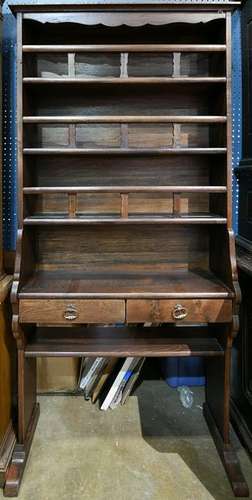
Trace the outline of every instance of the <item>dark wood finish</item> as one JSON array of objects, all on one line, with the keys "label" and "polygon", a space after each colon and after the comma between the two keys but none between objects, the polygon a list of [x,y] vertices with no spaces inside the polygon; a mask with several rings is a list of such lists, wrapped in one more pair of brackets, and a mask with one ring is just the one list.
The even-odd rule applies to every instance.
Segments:
[{"label": "dark wood finish", "polygon": [[207,328],[197,336],[192,338],[192,328],[189,335],[186,327],[179,335],[171,325],[169,332],[167,328],[141,328],[137,327],[125,328],[104,328],[100,327],[86,328],[74,328],[70,337],[66,330],[58,328],[38,328],[35,335],[30,338],[25,350],[25,355],[27,358],[39,356],[88,356],[96,355],[117,356],[137,356],[141,355],[148,356],[195,356],[200,355],[209,357],[218,356],[223,357],[224,352],[218,338],[214,338],[209,335]]},{"label": "dark wood finish", "polygon": [[[76,270],[69,271],[67,263],[64,271],[60,270],[51,271],[47,270],[47,263],[41,263],[41,270],[31,275],[19,293],[20,299],[29,298],[118,298],[193,298],[233,298],[233,292],[222,284],[212,273],[203,269],[188,270],[186,269],[176,272],[163,268],[156,272],[136,270],[132,272],[126,270],[117,273],[109,263],[109,254],[108,263],[104,262],[105,269],[98,272],[94,267],[90,273],[81,273]],[[98,262],[93,266],[99,267],[99,255],[97,255]],[[82,265],[87,266],[88,262],[83,261]],[[55,260],[57,255],[55,250]],[[139,258],[136,253],[135,258]]]},{"label": "dark wood finish", "polygon": [[7,475],[4,490],[4,496],[9,497],[16,497],[18,494],[26,464],[29,454],[34,434],[39,416],[39,406],[37,403],[34,408],[30,418],[25,441],[22,445],[18,443],[15,445],[10,466]]},{"label": "dark wood finish", "polygon": [[186,323],[225,323],[231,320],[232,314],[232,303],[228,300],[215,301],[205,300],[191,300],[183,299],[181,302],[185,317],[180,319],[176,319],[176,307],[178,306],[178,302],[174,300],[128,300],[126,314],[128,323],[142,323],[149,322],[154,323],[173,322],[177,322],[181,324]]},{"label": "dark wood finish", "polygon": [[[19,167],[20,219],[14,284],[12,289],[13,329],[19,352],[19,445],[25,448],[29,426],[35,406],[34,382],[36,375],[33,362],[37,356],[206,356],[208,375],[206,398],[222,440],[222,450],[229,445],[230,352],[237,328],[239,296],[231,215],[231,10],[237,3],[169,4],[165,2],[153,3],[116,4],[13,6],[18,18]],[[242,495],[246,492],[244,479],[240,477]],[[232,469],[225,467],[232,482]],[[147,328],[150,323],[158,328]]]},{"label": "dark wood finish", "polygon": [[0,488],[3,488],[5,483],[6,478],[6,474],[8,470],[9,464],[11,460],[14,447],[16,443],[16,435],[14,430],[13,425],[11,420],[9,420],[9,424],[5,430],[4,436],[1,438],[0,451]]},{"label": "dark wood finish", "polygon": [[53,155],[51,154],[62,155],[64,154],[69,155],[100,155],[98,154],[117,155],[119,154],[124,155],[154,155],[176,155],[174,154],[185,155],[195,154],[202,155],[207,155],[211,154],[214,155],[225,154],[227,150],[224,148],[189,148],[183,149],[181,148],[176,150],[167,148],[158,149],[148,148],[150,149],[122,148],[118,149],[100,148],[85,148],[73,148],[75,149],[67,148],[68,149],[60,148],[24,148],[23,152],[27,155]]},{"label": "dark wood finish", "polygon": [[98,116],[100,117],[92,116],[23,116],[23,122],[26,123],[98,123],[171,123],[219,123],[226,123],[226,116]]},{"label": "dark wood finish", "polygon": [[[104,45],[98,44],[100,45],[23,45],[23,52],[32,52],[36,53],[41,52],[46,52],[50,53],[55,52],[98,52],[135,52],[153,52],[153,45],[143,44],[138,44],[130,45],[126,44],[118,45],[110,45],[108,44]],[[218,44],[206,45],[193,44],[181,45],[171,45],[163,44],[161,45],[155,44],[155,52],[194,52],[192,51],[201,52],[221,52],[226,50],[226,46]]]},{"label": "dark wood finish", "polygon": [[103,186],[73,187],[56,187],[27,187],[23,189],[24,194],[51,193],[65,192],[77,194],[78,193],[89,193],[93,192],[104,193],[114,192],[125,193],[133,193],[158,192],[166,193],[173,192],[214,192],[214,193],[221,192],[226,192],[227,190],[225,186],[155,186],[157,187],[149,186],[119,186],[107,187]]},{"label": "dark wood finish", "polygon": [[189,84],[198,83],[226,83],[226,77],[182,77],[174,78],[164,77],[160,78],[150,77],[135,77],[105,78],[77,78],[79,79],[69,77],[65,78],[43,78],[23,77],[23,83],[26,84],[75,84],[79,85],[80,83],[95,84],[99,83],[102,84],[141,84],[141,85],[165,83],[176,84],[185,83]]},{"label": "dark wood finish", "polygon": [[[106,11],[130,11],[138,13],[138,11],[149,12],[147,11],[161,12],[165,13],[166,10],[173,10],[186,12],[187,11],[198,11],[205,10],[209,12],[219,10],[229,10],[240,6],[240,0],[235,0],[228,2],[220,2],[219,0],[203,1],[199,4],[196,5],[192,3],[192,6],[186,2],[181,2],[179,6],[177,5],[176,0],[172,2],[167,2],[164,0],[161,5],[154,2],[150,2],[146,3],[142,2],[136,2],[128,4],[114,3],[106,3]],[[36,5],[36,10],[33,5],[26,3],[12,4],[11,9],[14,13],[21,12],[23,13],[30,12],[34,13],[39,12],[60,12],[96,11],[94,12],[104,11],[104,4],[100,5],[97,1],[92,4],[84,3],[81,4],[61,5],[61,9],[59,9],[59,4],[53,4],[53,1],[50,5],[48,3]],[[188,18],[188,22],[192,22],[192,18]],[[195,13],[192,16],[197,17]],[[200,15],[198,19],[202,19]]]},{"label": "dark wood finish", "polygon": [[209,429],[213,437],[218,453],[227,473],[233,492],[236,497],[249,497],[249,491],[244,479],[236,453],[233,447],[230,443],[225,443],[216,425],[215,420],[208,405],[205,404],[203,409],[206,420],[208,424]]},{"label": "dark wood finish", "polygon": [[46,317],[47,322],[53,324],[90,323],[120,323],[125,321],[125,303],[121,300],[106,300],[102,301],[92,300],[77,300],[73,302],[70,302],[66,300],[35,300],[20,300],[19,315],[21,323],[43,323]]},{"label": "dark wood finish", "polygon": [[[0,105],[0,202],[0,489],[4,486],[6,474],[8,468],[16,438],[14,426],[14,418],[15,393],[16,389],[15,384],[16,375],[15,370],[15,343],[11,333],[11,314],[9,297],[12,280],[12,276],[6,274],[7,270],[4,257],[3,242],[3,233],[2,190],[3,168],[2,162],[3,156],[3,127],[2,118],[3,114],[2,103],[3,98],[2,83],[2,55],[0,61],[0,94],[1,98]],[[2,31],[3,27],[2,4],[2,0],[0,3],[0,44],[2,50]]]},{"label": "dark wood finish", "polygon": [[[152,322],[156,323],[169,322],[175,322],[176,320],[173,313],[177,303],[175,300],[128,300],[126,314],[124,301],[116,300],[77,300],[70,302],[66,300],[48,300],[29,299],[20,301],[19,315],[22,323],[43,323],[45,316],[48,323],[56,324],[83,323],[108,323],[125,322],[125,318],[128,323],[139,323]],[[228,300],[224,300],[212,302],[208,300],[183,300],[182,304],[186,311],[185,323],[190,322],[203,322],[210,323],[214,322],[223,323],[230,321],[232,314],[232,303]],[[73,314],[68,317],[67,312],[69,308],[73,310]]]},{"label": "dark wood finish", "polygon": [[9,298],[9,294],[13,277],[5,275],[0,280],[0,487],[4,486],[6,474],[15,442],[16,438],[12,421],[14,414],[15,390],[15,361],[16,361],[14,340],[11,334],[11,314]]},{"label": "dark wood finish", "polygon": [[226,218],[216,217],[210,214],[209,216],[205,217],[199,214],[199,217],[194,216],[166,217],[160,217],[154,216],[150,217],[146,216],[141,218],[133,216],[126,218],[122,215],[120,218],[112,217],[81,217],[77,218],[65,217],[60,218],[38,217],[34,216],[24,218],[24,225],[52,225],[78,224],[93,225],[91,224],[99,225],[121,224],[159,224],[183,224],[187,223],[194,224],[226,224],[227,220]]}]

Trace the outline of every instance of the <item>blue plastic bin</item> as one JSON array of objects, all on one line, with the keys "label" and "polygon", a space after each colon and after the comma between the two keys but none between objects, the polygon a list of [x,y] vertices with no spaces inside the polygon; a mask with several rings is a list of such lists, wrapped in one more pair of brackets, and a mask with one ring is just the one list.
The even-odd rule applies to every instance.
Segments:
[{"label": "blue plastic bin", "polygon": [[179,357],[174,358],[161,358],[161,368],[163,376],[166,382],[172,387],[178,387],[183,385],[190,386],[205,386],[205,371],[204,362],[203,358],[199,357],[185,358]]}]

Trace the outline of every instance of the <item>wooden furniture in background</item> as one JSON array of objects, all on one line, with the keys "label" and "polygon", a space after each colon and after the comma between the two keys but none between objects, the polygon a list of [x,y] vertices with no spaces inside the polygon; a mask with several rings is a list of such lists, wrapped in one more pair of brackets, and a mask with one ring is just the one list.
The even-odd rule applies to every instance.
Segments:
[{"label": "wooden furniture in background", "polygon": [[240,284],[243,298],[242,302],[240,331],[235,342],[235,360],[233,372],[233,381],[231,409],[232,420],[250,453],[252,454],[252,368],[251,364],[252,348],[252,319],[251,315],[252,301],[252,180],[252,77],[252,2],[246,1],[242,10],[242,45],[243,67],[243,140],[242,159],[239,166],[236,170],[239,180],[239,222],[238,235],[236,239],[237,245],[237,258]]},{"label": "wooden furniture in background", "polygon": [[[0,488],[4,486],[6,473],[11,457],[14,445],[16,440],[12,422],[13,412],[13,395],[15,388],[14,366],[15,364],[15,351],[16,349],[11,330],[11,313],[9,296],[12,280],[11,276],[6,275],[4,268],[3,259],[2,209],[2,157],[3,153],[2,142],[2,123],[0,123],[0,218]],[[2,26],[1,1],[0,6],[0,46],[2,43]],[[2,97],[2,63],[0,60],[0,94]],[[2,119],[2,103],[0,100],[0,115]]]},{"label": "wooden furniture in background", "polygon": [[16,440],[13,423],[13,403],[15,388],[15,344],[11,332],[11,313],[9,295],[12,281],[12,277],[7,275],[2,275],[0,282],[0,487],[4,487],[6,474]]},{"label": "wooden furniture in background", "polygon": [[164,2],[160,3],[108,4],[95,3],[87,5],[13,5],[18,29],[19,223],[15,279],[12,291],[13,331],[18,347],[19,393],[18,444],[15,449],[5,488],[5,495],[17,494],[38,418],[39,409],[36,400],[36,358],[42,356],[188,356],[201,355],[206,357],[207,385],[204,413],[235,494],[246,497],[248,490],[229,438],[230,361],[232,343],[237,331],[239,295],[231,214],[231,10],[238,2],[213,2],[185,5]]}]

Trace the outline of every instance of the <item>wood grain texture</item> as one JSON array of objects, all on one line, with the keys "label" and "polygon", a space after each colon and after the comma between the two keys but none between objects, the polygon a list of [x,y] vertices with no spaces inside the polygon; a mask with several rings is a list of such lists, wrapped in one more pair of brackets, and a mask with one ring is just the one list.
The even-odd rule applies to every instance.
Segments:
[{"label": "wood grain texture", "polygon": [[226,44],[182,44],[184,45],[175,44],[171,45],[167,44],[155,44],[155,46],[146,44],[112,44],[80,45],[62,45],[22,45],[23,52],[29,52],[39,53],[47,52],[51,54],[53,52],[68,52],[72,53],[79,52],[95,52],[93,53],[102,52],[145,52],[176,52],[174,51],[185,52],[217,52],[226,50]]},{"label": "wood grain texture", "polygon": [[83,77],[75,78],[68,77],[62,78],[51,78],[29,77],[23,77],[23,84],[34,84],[38,85],[42,84],[46,85],[51,84],[72,84],[100,84],[127,84],[140,84],[144,85],[153,84],[164,84],[162,83],[171,84],[181,84],[188,83],[186,84],[201,83],[226,83],[226,77],[175,77],[171,78],[167,77],[122,77],[118,78],[108,77],[87,78]]},{"label": "wood grain texture", "polygon": [[73,186],[65,187],[56,187],[27,187],[23,189],[24,194],[52,193],[64,192],[65,193],[107,193],[111,192],[124,193],[126,194],[131,193],[139,193],[152,192],[163,193],[176,192],[180,193],[191,192],[198,192],[196,193],[205,192],[220,192],[225,193],[227,189],[225,186],[112,186],[105,186],[71,187]]},{"label": "wood grain texture", "polygon": [[118,224],[120,225],[137,224],[141,225],[164,224],[206,224],[226,224],[227,220],[226,218],[215,216],[211,214],[207,215],[199,213],[198,217],[190,214],[178,217],[174,216],[148,216],[142,217],[132,216],[127,218],[123,217],[109,216],[110,217],[96,215],[87,217],[83,216],[75,217],[74,218],[61,216],[61,217],[53,216],[49,217],[43,216],[38,216],[26,217],[24,220],[24,224],[34,226],[34,225],[41,226],[54,225],[58,226],[63,225],[109,225],[109,226]]},{"label": "wood grain texture", "polygon": [[[230,322],[232,318],[232,301],[228,300],[192,300],[182,299],[180,303],[175,300],[128,300],[126,307],[126,315],[128,323],[139,323],[152,322],[150,323],[177,322],[178,324],[189,323],[223,323]],[[184,308],[186,317],[183,319],[176,319],[175,314],[175,309],[178,304]]]},{"label": "wood grain texture", "polygon": [[34,274],[19,291],[19,299],[36,298],[139,298],[213,298],[232,298],[233,294],[231,290],[226,287],[211,273],[203,269],[187,269],[181,265],[177,269],[166,267],[164,262],[160,268],[160,272],[152,272],[145,263],[146,271],[139,263],[134,272],[129,270],[124,262],[124,272],[120,263],[120,270],[116,271],[116,262],[114,268],[108,269],[109,261],[98,273],[99,261],[96,262],[96,272],[79,272],[77,263],[75,271],[66,267],[65,271],[51,269],[50,265],[43,264],[42,270]]},{"label": "wood grain texture", "polygon": [[7,276],[0,279],[0,293],[1,297],[0,308],[0,444],[4,436],[10,423],[12,416],[12,409],[13,397],[15,390],[15,381],[14,377],[15,371],[14,369],[15,365],[15,347],[14,340],[11,334],[11,315],[9,299],[9,294],[12,281],[12,276]]},{"label": "wood grain texture", "polygon": [[[13,309],[13,331],[19,351],[19,449],[13,461],[6,491],[8,495],[17,492],[31,441],[36,401],[36,356],[205,356],[207,360],[207,379],[206,398],[220,437],[223,463],[232,462],[226,469],[229,477],[234,476],[235,493],[247,494],[244,482],[232,457],[225,451],[229,443],[229,410],[231,346],[237,331],[239,292],[236,269],[234,239],[231,229],[231,87],[230,12],[236,3],[207,2],[176,5],[164,2],[158,3],[124,5],[104,4],[17,6],[12,9],[18,14],[18,49],[20,65],[18,87],[23,96],[18,109],[19,145],[19,168],[21,215],[12,299]],[[141,327],[147,322],[160,326],[152,331]],[[128,323],[128,327],[112,329],[116,323]],[[88,323],[104,325],[91,331]]]},{"label": "wood grain texture", "polygon": [[8,426],[5,431],[4,435],[1,439],[0,448],[0,488],[4,487],[6,475],[12,455],[14,447],[16,443],[16,436],[11,419]]},{"label": "wood grain texture", "polygon": [[215,420],[210,407],[205,403],[203,409],[206,420],[214,441],[221,460],[224,466],[234,494],[237,497],[249,497],[249,491],[247,483],[242,472],[236,452],[231,444],[232,443],[225,443],[216,425]]},{"label": "wood grain texture", "polygon": [[192,327],[188,335],[188,328],[184,329],[179,333],[174,330],[174,327],[170,326],[169,328],[122,327],[118,328],[95,327],[83,328],[77,327],[65,329],[61,328],[39,327],[31,338],[26,348],[25,354],[27,358],[38,356],[50,356],[54,357],[63,356],[97,356],[105,354],[107,356],[138,356],[141,352],[146,356],[193,356],[198,354],[209,357],[218,356],[223,357],[224,354],[222,348],[217,339],[210,335],[208,329],[203,328],[194,335],[196,331]]},{"label": "wood grain texture", "polygon": [[125,302],[121,300],[76,300],[72,301],[66,300],[20,300],[19,311],[20,323],[41,323],[62,324],[85,323],[120,323],[125,321]]},{"label": "wood grain texture", "polygon": [[4,488],[4,496],[9,497],[16,497],[18,494],[22,479],[26,464],[29,454],[34,434],[39,416],[39,405],[37,404],[34,408],[30,418],[29,425],[24,443],[21,444],[17,443],[14,448],[12,456],[11,463],[6,476],[6,480]]},{"label": "wood grain texture", "polygon": [[62,148],[24,148],[22,152],[26,155],[79,155],[77,156],[84,155],[123,155],[129,156],[131,155],[138,156],[146,155],[144,156],[153,155],[161,156],[170,155],[216,155],[225,154],[227,150],[225,147],[213,148],[160,148],[116,148],[112,149],[108,148]]},{"label": "wood grain texture", "polygon": [[14,340],[11,333],[11,315],[9,295],[12,280],[12,276],[3,276],[0,280],[0,488],[4,485],[6,473],[16,439],[12,421],[13,415],[13,404],[15,400],[16,386],[16,352]]},{"label": "wood grain texture", "polygon": [[[198,2],[193,2],[189,4],[186,2],[181,2],[179,6],[177,5],[176,1],[171,2],[167,2],[164,0],[163,4],[158,4],[154,2],[137,2],[125,4],[119,3],[112,3],[107,2],[105,5],[107,10],[111,12],[119,10],[133,12],[141,11],[144,12],[150,10],[154,12],[177,11],[183,10],[181,11],[185,12],[193,10],[197,12],[190,15],[187,13],[188,22],[196,22],[196,20],[203,20],[203,14],[198,14],[197,11],[206,10],[207,12],[216,11],[216,9],[231,10],[240,5],[241,1],[239,0],[235,0],[227,2],[222,2],[213,0],[209,1],[203,1],[199,4]],[[24,2],[23,4],[12,4],[11,8],[14,13],[21,11],[22,12],[34,12],[34,17],[36,12],[59,12],[59,4],[48,3],[36,5],[35,10],[33,5]],[[104,3],[102,4],[94,1],[93,3],[87,3],[66,5],[62,5],[60,10],[62,17],[62,12],[89,11],[104,11]],[[222,11],[211,15],[210,14],[206,15],[206,21],[223,16]],[[55,21],[59,22],[60,18],[55,15]],[[160,18],[160,22],[163,24],[166,20]],[[173,14],[177,20],[178,14]],[[135,12],[133,17],[137,20]],[[27,15],[26,18],[31,17]],[[95,14],[93,16],[95,19]]]},{"label": "wood grain texture", "polygon": [[[209,269],[208,264],[209,232],[207,225],[192,224],[180,225],[171,224],[164,230],[162,225],[155,224],[151,225],[137,225],[119,224],[109,226],[109,232],[106,226],[99,226],[92,225],[84,227],[70,225],[62,226],[26,227],[25,233],[30,246],[26,251],[32,252],[37,265],[33,267],[33,271],[51,270],[66,271],[81,273],[88,273],[92,282],[92,272],[119,273],[129,272],[133,276],[138,271],[152,273],[166,272],[171,271],[200,269],[205,270]],[[135,238],[136,230],[138,234],[138,239]],[[25,282],[29,276],[23,278]],[[160,245],[155,245],[158,240]]]},{"label": "wood grain texture", "polygon": [[178,115],[170,116],[107,116],[67,116],[23,116],[23,122],[26,123],[98,123],[166,123],[171,123],[175,122],[184,123],[226,123],[226,117],[224,116],[177,116]]}]

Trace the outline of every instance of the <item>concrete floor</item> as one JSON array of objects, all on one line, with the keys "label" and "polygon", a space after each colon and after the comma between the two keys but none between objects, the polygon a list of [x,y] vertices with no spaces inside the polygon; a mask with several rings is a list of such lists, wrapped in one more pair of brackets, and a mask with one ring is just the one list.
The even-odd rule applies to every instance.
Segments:
[{"label": "concrete floor", "polygon": [[[196,389],[194,407],[189,410],[183,409],[178,398],[177,391],[169,388],[163,381],[146,381],[138,388],[136,396],[131,396],[126,405],[113,411],[103,412],[81,397],[61,396],[40,396],[41,414],[19,496],[20,500],[143,500],[211,500],[232,500],[233,495],[202,415],[203,389]],[[252,464],[237,440],[234,442],[246,477],[252,490]]]}]

